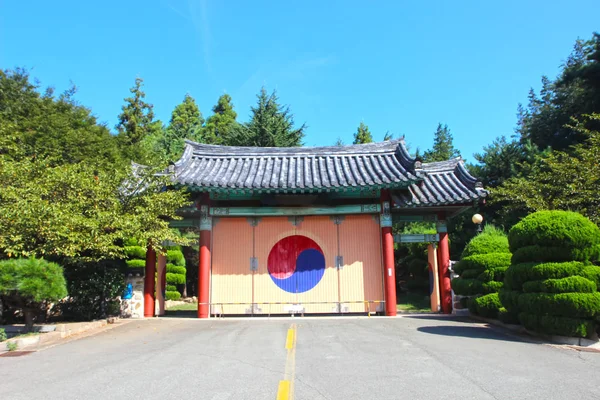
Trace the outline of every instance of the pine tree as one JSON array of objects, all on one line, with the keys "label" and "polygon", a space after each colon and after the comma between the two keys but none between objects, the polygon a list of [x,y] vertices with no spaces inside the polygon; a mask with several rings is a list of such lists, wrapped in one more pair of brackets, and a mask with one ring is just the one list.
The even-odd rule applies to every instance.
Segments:
[{"label": "pine tree", "polygon": [[446,124],[442,125],[440,122],[434,135],[434,143],[432,149],[424,152],[423,157],[423,161],[427,162],[444,161],[461,156],[460,153],[453,145],[453,138],[449,128]]},{"label": "pine tree", "polygon": [[240,145],[264,147],[288,147],[301,146],[306,126],[304,124],[298,128],[294,128],[294,123],[293,116],[290,111],[289,107],[280,105],[275,91],[270,95],[268,95],[264,86],[257,96],[258,102],[256,106],[252,108],[251,120],[236,134],[236,144]]},{"label": "pine tree", "polygon": [[183,151],[184,145],[184,138],[202,143],[202,127],[204,120],[200,111],[193,97],[188,94],[186,94],[182,103],[176,106],[172,113],[169,125],[165,131],[165,134],[158,139],[158,146],[160,151],[164,153],[170,161],[174,161],[180,157]]},{"label": "pine tree", "polygon": [[369,129],[362,121],[357,129],[357,131],[354,135],[354,139],[353,144],[361,144],[372,143],[373,141],[372,135]]},{"label": "pine tree", "polygon": [[343,139],[342,141],[341,137],[339,137],[336,139],[336,143],[335,141],[334,146],[343,146],[345,145]]},{"label": "pine tree", "polygon": [[384,136],[383,141],[388,141],[393,139],[394,134],[388,131],[387,130]]},{"label": "pine tree", "polygon": [[231,97],[230,95],[225,94],[220,96],[217,103],[212,110],[214,114],[207,119],[205,126],[202,131],[202,140],[204,143],[215,144],[223,144],[225,145],[232,144],[230,138],[239,123],[236,122],[237,114],[234,110]]},{"label": "pine tree", "polygon": [[118,134],[118,138],[122,147],[124,154],[136,162],[147,162],[151,161],[150,150],[153,146],[152,142],[158,140],[162,126],[161,121],[154,121],[153,105],[144,101],[146,95],[142,90],[143,82],[143,78],[136,78],[134,87],[129,90],[133,96],[125,98],[125,105],[122,106],[122,111],[119,117],[119,122],[116,127]]}]

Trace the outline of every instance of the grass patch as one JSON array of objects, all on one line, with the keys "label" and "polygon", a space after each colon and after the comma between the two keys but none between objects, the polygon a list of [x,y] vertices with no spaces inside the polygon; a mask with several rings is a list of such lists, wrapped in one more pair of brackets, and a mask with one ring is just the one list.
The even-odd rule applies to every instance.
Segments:
[{"label": "grass patch", "polygon": [[400,293],[397,298],[397,310],[407,312],[407,311],[414,312],[431,312],[430,297],[422,294],[414,293]]},{"label": "grass patch", "polygon": [[187,303],[183,304],[175,305],[167,309],[166,311],[193,311],[198,309],[198,307],[197,303]]}]

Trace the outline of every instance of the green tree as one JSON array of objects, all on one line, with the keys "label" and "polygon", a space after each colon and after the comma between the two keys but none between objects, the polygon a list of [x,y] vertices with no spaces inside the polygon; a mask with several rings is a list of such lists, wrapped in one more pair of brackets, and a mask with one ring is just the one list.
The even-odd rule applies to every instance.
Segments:
[{"label": "green tree", "polygon": [[84,162],[95,167],[111,169],[123,163],[116,141],[106,126],[99,124],[89,109],[77,103],[74,98],[77,88],[73,87],[59,96],[55,96],[53,89],[48,89],[42,94],[38,85],[31,83],[29,73],[23,69],[0,71],[0,153],[16,161],[26,158],[44,158],[49,160],[52,165]]},{"label": "green tree", "polygon": [[354,135],[353,145],[354,144],[361,144],[372,143],[373,141],[372,135],[367,125],[362,122],[361,122],[357,129],[357,131]]},{"label": "green tree", "polygon": [[118,137],[124,153],[128,158],[137,162],[148,163],[153,163],[151,150],[155,145],[161,135],[162,123],[154,120],[153,105],[144,100],[146,96],[142,88],[144,79],[137,77],[134,85],[130,90],[132,97],[125,98],[125,105],[122,106],[122,111],[119,117],[119,121],[116,127],[118,133]]},{"label": "green tree", "polygon": [[233,139],[233,144],[247,146],[270,147],[288,147],[301,146],[306,126],[304,124],[298,128],[294,128],[294,123],[293,116],[290,111],[289,107],[280,105],[275,90],[269,96],[264,86],[257,96],[258,102],[256,106],[251,109],[252,112],[250,121],[238,130]]},{"label": "green tree", "polygon": [[342,137],[338,137],[335,142],[334,145],[335,146],[343,146],[345,145],[343,140],[340,138]]},{"label": "green tree", "polygon": [[423,161],[427,162],[444,161],[461,156],[460,152],[454,148],[453,141],[453,137],[447,125],[439,123],[434,136],[434,141],[433,148],[424,152],[423,157]]},{"label": "green tree", "polygon": [[384,136],[383,141],[388,141],[393,139],[394,135],[394,134],[388,131],[387,130]]},{"label": "green tree", "polygon": [[171,161],[177,160],[181,156],[184,146],[184,138],[198,142],[202,142],[202,127],[204,120],[198,106],[193,98],[188,94],[186,94],[182,103],[176,106],[172,113],[170,122],[163,135],[159,139],[157,144],[160,151]]},{"label": "green tree", "polygon": [[568,127],[582,137],[587,137],[586,141],[572,146],[566,151],[555,151],[543,156],[537,156],[533,162],[527,165],[528,171],[527,175],[510,178],[497,188],[492,190],[492,203],[503,202],[502,212],[506,214],[525,213],[541,210],[568,210],[577,211],[585,215],[596,223],[600,223],[600,196],[600,163],[600,132],[591,130],[586,127],[589,123],[600,123],[600,114],[595,114],[587,117]]},{"label": "green tree", "polygon": [[237,116],[233,106],[231,96],[226,94],[220,96],[217,103],[212,109],[213,113],[207,120],[202,132],[201,138],[202,142],[212,144],[219,144],[226,145],[231,144],[231,137],[237,130],[238,124],[236,120]]},{"label": "green tree", "polygon": [[3,304],[13,310],[18,309],[23,311],[25,319],[27,330],[31,332],[35,317],[42,309],[42,305],[49,301],[58,301],[67,295],[66,285],[62,267],[54,263],[49,262],[43,259],[29,258],[23,258],[0,261],[0,295]]}]

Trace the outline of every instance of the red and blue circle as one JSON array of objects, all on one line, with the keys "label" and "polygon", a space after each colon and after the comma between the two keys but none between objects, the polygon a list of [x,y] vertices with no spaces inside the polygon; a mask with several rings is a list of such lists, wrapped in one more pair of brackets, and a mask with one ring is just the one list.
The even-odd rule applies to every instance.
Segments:
[{"label": "red and blue circle", "polygon": [[291,293],[302,293],[313,289],[320,281],[324,275],[325,267],[325,258],[322,250],[318,244],[313,240],[305,236],[299,235],[292,235],[279,240],[270,251],[267,262],[269,274],[275,284],[284,291]]}]

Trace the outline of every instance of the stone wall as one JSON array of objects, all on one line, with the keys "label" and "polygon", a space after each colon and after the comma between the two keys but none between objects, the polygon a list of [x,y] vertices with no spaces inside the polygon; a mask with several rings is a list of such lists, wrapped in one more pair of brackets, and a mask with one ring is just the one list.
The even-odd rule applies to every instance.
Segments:
[{"label": "stone wall", "polygon": [[[125,282],[127,286],[131,285],[132,290],[131,299],[123,298],[121,302],[121,318],[144,318],[144,276],[138,275],[134,276],[130,275],[125,278]],[[129,297],[128,295],[123,297]]]}]

